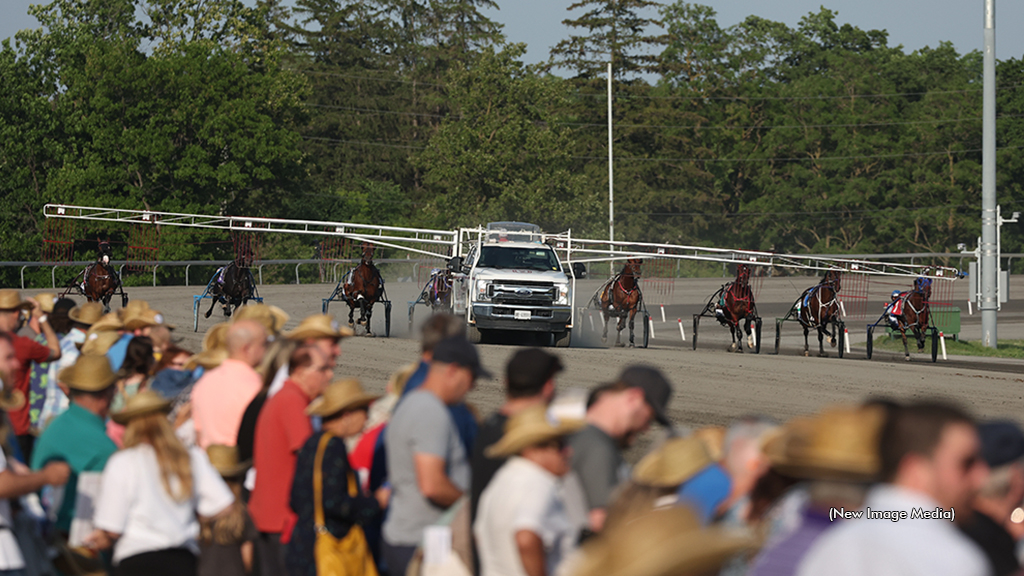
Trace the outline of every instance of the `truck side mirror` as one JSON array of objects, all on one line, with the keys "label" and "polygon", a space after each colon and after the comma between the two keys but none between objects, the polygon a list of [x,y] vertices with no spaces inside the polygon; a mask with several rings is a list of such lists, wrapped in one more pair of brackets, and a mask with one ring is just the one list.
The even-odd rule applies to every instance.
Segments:
[{"label": "truck side mirror", "polygon": [[456,256],[452,258],[448,261],[447,268],[451,271],[457,273],[461,273],[463,265],[461,257]]},{"label": "truck side mirror", "polygon": [[573,276],[578,279],[585,279],[587,276],[587,272],[585,264],[576,262],[572,264],[572,268]]}]

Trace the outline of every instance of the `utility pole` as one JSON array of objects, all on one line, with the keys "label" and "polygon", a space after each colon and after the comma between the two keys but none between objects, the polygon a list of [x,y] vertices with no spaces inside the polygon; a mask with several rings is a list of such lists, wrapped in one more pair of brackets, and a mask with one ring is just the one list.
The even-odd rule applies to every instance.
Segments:
[{"label": "utility pole", "polygon": [[997,253],[998,217],[996,195],[996,89],[995,66],[995,0],[985,0],[984,15],[983,106],[983,138],[982,233],[980,250],[981,296],[979,306],[982,318],[982,346],[997,348],[997,314],[998,306],[997,287],[999,268],[999,259]]},{"label": "utility pole", "polygon": [[[609,189],[608,193],[609,201],[609,238],[610,242],[614,242],[614,211],[613,188],[613,128],[612,105],[612,63],[610,60],[607,67],[608,78],[607,81],[607,112],[608,134],[608,169]],[[614,245],[610,243],[609,247],[611,256],[614,256]],[[610,264],[610,269],[614,271],[614,264]]]}]

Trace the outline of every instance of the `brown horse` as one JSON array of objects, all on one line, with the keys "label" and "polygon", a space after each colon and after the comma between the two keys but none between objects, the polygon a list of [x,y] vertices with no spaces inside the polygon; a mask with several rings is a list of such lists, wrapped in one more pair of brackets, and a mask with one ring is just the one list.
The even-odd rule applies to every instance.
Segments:
[{"label": "brown horse", "polygon": [[911,361],[906,332],[910,328],[918,345],[918,352],[924,352],[925,338],[929,325],[930,314],[931,280],[921,277],[914,280],[914,287],[912,291],[901,294],[898,300],[900,314],[889,314],[890,309],[898,303],[896,301],[886,310],[891,319],[895,320],[893,328],[901,333],[902,340],[905,352],[905,361]]},{"label": "brown horse", "polygon": [[[715,315],[720,323],[730,328],[733,341],[728,351],[743,352],[741,340],[743,329],[747,336],[747,343],[750,348],[754,348],[755,344],[751,332],[751,324],[757,317],[756,306],[752,290],[749,283],[750,269],[747,265],[742,263],[737,266],[737,275],[735,281],[725,285],[719,292],[719,298],[715,308]],[[745,322],[743,328],[739,327],[741,322]]]},{"label": "brown horse", "polygon": [[[838,299],[838,293],[841,288],[841,272],[837,270],[829,270],[821,283],[805,291],[797,302],[799,308],[798,319],[803,328],[805,340],[804,356],[809,356],[808,336],[810,328],[816,328],[818,335],[820,357],[827,357],[823,347],[823,339],[827,334],[831,347],[836,347],[838,338],[838,325],[840,309]],[[833,323],[833,333],[828,332],[828,323]]]},{"label": "brown horse", "polygon": [[83,273],[80,289],[89,302],[101,302],[108,313],[110,309],[109,303],[113,295],[120,291],[122,296],[122,305],[126,304],[127,298],[123,293],[120,280],[112,264],[112,251],[109,240],[98,240],[98,251],[97,260],[88,266]]},{"label": "brown horse", "polygon": [[[374,337],[371,329],[372,305],[380,300],[384,293],[384,281],[379,271],[373,263],[373,253],[374,249],[372,245],[364,243],[361,261],[347,276],[343,281],[341,296],[350,307],[349,320],[349,326],[353,328],[355,323],[364,324],[367,337]],[[361,315],[356,323],[353,319],[354,311],[358,306]]]},{"label": "brown horse", "polygon": [[603,317],[603,327],[602,342],[607,342],[608,322],[611,317],[618,318],[616,339],[615,346],[620,347],[624,345],[619,341],[628,315],[629,335],[629,346],[634,348],[634,319],[642,301],[642,296],[638,283],[641,273],[642,259],[636,258],[630,258],[619,273],[600,290],[599,294],[595,294],[594,305],[599,306]]}]

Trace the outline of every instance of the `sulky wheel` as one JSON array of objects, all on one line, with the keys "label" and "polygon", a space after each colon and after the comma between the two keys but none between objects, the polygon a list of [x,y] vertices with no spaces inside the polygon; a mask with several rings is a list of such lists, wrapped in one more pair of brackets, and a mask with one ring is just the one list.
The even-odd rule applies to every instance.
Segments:
[{"label": "sulky wheel", "polygon": [[692,346],[693,350],[697,350],[698,331],[700,315],[694,315],[693,320],[693,333]]},{"label": "sulky wheel", "polygon": [[846,338],[846,334],[845,323],[839,321],[834,324],[837,336],[838,354],[838,358],[843,358],[845,352]]},{"label": "sulky wheel", "polygon": [[762,318],[759,317],[755,319],[755,354],[759,354],[761,349],[762,322]]}]

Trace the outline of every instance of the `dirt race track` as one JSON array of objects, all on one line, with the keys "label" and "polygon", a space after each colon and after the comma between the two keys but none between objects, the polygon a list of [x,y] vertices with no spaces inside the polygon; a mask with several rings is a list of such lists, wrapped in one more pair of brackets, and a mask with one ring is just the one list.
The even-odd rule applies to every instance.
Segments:
[{"label": "dirt race track", "polygon": [[[902,398],[940,397],[955,400],[980,418],[1010,418],[1024,423],[1024,362],[957,358],[932,364],[923,354],[907,364],[900,355],[877,350],[872,360],[865,359],[863,322],[849,322],[853,351],[841,360],[828,348],[831,358],[803,357],[802,334],[797,324],[786,325],[779,356],[774,354],[774,317],[783,315],[803,287],[814,284],[807,279],[774,278],[766,281],[758,302],[764,322],[762,353],[727,354],[728,331],[709,318],[702,321],[698,350],[691,349],[692,317],[724,279],[677,280],[674,301],[666,307],[667,323],[662,323],[659,307],[651,307],[656,336],[648,349],[612,348],[601,346],[599,333],[592,332],[585,316],[577,321],[584,333],[574,333],[572,348],[558,351],[567,368],[559,380],[559,390],[586,389],[611,379],[628,363],[649,363],[662,369],[676,387],[669,416],[681,426],[723,425],[741,414],[760,413],[783,419],[834,403],[855,402],[876,394]],[[356,337],[344,340],[337,375],[359,377],[370,390],[382,392],[390,372],[418,357],[418,341],[409,337],[407,304],[420,290],[413,283],[388,282],[388,291],[393,303],[391,338],[383,338],[383,307],[377,304],[373,320],[377,338]],[[192,331],[192,295],[199,293],[196,287],[127,288],[130,298],[146,300],[176,326],[175,337],[185,347],[198,352],[203,334],[222,314],[218,306],[209,320],[201,317],[211,302],[205,299],[201,307],[198,334]],[[281,307],[292,316],[288,329],[303,317],[320,311],[322,298],[330,294],[332,284],[272,285],[258,287],[266,302]],[[468,400],[485,414],[502,400],[501,379],[505,363],[516,347],[508,343],[481,345],[482,362],[496,375],[492,380],[480,382]],[[1000,338],[1019,338],[1024,329],[1024,306],[1010,304],[1000,313]],[[578,288],[577,306],[583,306],[600,282],[587,281]],[[980,333],[980,318],[964,315],[964,334]],[[331,312],[342,322],[347,321],[347,305],[333,302]],[[966,285],[957,287],[957,300],[966,307]],[[688,340],[683,343],[676,318],[682,318]],[[420,307],[415,318],[419,321],[428,316],[427,308]],[[886,289],[879,289],[878,306],[885,300]],[[643,337],[637,321],[637,343]],[[812,334],[811,347],[816,352],[817,343]],[[40,290],[25,290],[27,296]]]}]

